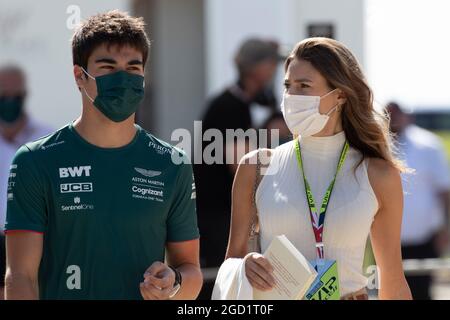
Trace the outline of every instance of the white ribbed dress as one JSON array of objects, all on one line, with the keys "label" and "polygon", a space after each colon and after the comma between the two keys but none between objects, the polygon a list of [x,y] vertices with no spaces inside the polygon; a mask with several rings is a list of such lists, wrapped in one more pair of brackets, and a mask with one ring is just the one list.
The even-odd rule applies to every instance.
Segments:
[{"label": "white ribbed dress", "polygon": [[[337,259],[341,290],[341,296],[360,290],[367,285],[367,279],[364,275],[362,268],[366,242],[375,215],[378,210],[377,199],[368,179],[367,168],[367,158],[358,168],[355,174],[353,169],[362,157],[360,151],[350,148],[345,163],[338,176],[332,193],[326,215],[323,236],[325,259]],[[259,216],[262,253],[266,250],[274,236],[284,234],[308,260],[316,259],[315,240],[311,224],[302,175],[298,167],[293,140],[274,149],[268,170],[261,181],[255,196]],[[299,138],[305,172],[316,202],[316,207],[320,208],[323,196],[334,175],[341,151],[345,141],[345,133],[343,131],[333,136]]]}]

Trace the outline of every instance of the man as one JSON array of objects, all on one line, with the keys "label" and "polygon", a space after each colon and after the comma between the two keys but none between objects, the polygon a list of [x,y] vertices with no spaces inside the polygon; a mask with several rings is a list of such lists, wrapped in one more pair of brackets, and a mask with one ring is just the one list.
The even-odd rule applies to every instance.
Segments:
[{"label": "man", "polygon": [[[280,57],[277,44],[273,42],[259,39],[249,39],[240,46],[235,58],[235,64],[238,74],[237,82],[209,102],[202,124],[203,131],[210,129],[216,129],[220,131],[225,142],[225,134],[227,129],[240,129],[245,130],[256,127],[266,119],[277,106],[272,87],[274,77]],[[202,236],[201,240],[202,266],[207,267],[219,267],[224,259],[227,245],[230,221],[231,199],[231,188],[238,158],[235,164],[225,164],[227,151],[238,149],[236,145],[226,145],[223,150],[225,163],[209,165],[204,163],[195,166],[195,173],[197,185],[197,201],[199,216],[199,225]],[[213,282],[206,283],[200,299],[210,299],[212,291]],[[249,144],[241,141],[235,143],[244,146]],[[201,148],[205,149],[206,143]]]},{"label": "man", "polygon": [[195,209],[195,188],[191,166],[185,163],[177,164],[179,160],[185,160],[185,154],[148,133],[134,123],[136,110],[144,95],[144,70],[149,48],[149,41],[145,32],[143,20],[117,11],[92,16],[74,33],[72,44],[74,78],[82,96],[82,115],[72,123],[43,139],[25,145],[18,151],[12,164],[6,226],[6,241],[8,261],[6,279],[6,299],[195,299],[201,287],[202,277],[199,265],[199,238]]},{"label": "man", "polygon": [[[396,136],[400,153],[409,168],[415,171],[411,174],[407,174],[403,177],[404,201],[404,210],[402,226],[402,249],[403,259],[418,259],[435,258],[443,253],[448,243],[448,225],[450,178],[448,163],[442,143],[436,135],[413,124],[411,116],[405,113],[397,103],[392,102],[386,107],[391,117],[391,130]],[[423,275],[419,276],[406,276],[414,299],[427,300],[431,299],[430,289],[432,281],[431,275]]]},{"label": "man", "polygon": [[17,66],[11,65],[0,66],[0,300],[3,296],[3,292],[5,268],[5,253],[3,227],[5,222],[6,212],[7,192],[9,172],[9,167],[15,153],[20,146],[26,142],[39,138],[51,132],[49,128],[36,121],[26,113],[25,106],[26,93],[27,93],[25,73]]}]

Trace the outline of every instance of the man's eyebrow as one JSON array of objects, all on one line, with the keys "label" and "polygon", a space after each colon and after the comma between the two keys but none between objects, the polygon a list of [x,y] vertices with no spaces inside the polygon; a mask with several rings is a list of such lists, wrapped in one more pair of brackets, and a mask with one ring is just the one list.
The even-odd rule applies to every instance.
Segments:
[{"label": "man's eyebrow", "polygon": [[135,59],[137,60],[132,60],[128,62],[128,65],[143,65],[143,62],[141,60]]},{"label": "man's eyebrow", "polygon": [[118,63],[113,59],[109,58],[100,58],[94,61],[97,63],[103,63],[114,64]]}]

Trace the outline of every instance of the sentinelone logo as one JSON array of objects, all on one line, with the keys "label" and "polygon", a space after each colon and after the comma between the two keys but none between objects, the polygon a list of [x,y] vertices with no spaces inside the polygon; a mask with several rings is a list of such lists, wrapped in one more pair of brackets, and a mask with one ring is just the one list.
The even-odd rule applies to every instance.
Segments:
[{"label": "sentinelone logo", "polygon": [[67,211],[84,210],[93,210],[94,208],[94,206],[93,205],[85,204],[81,204],[79,205],[74,205],[66,206],[62,205],[61,208],[62,211]]},{"label": "sentinelone logo", "polygon": [[73,202],[74,200],[74,205],[62,205],[61,208],[62,211],[69,211],[88,210],[92,210],[94,209],[94,205],[88,204],[82,204],[81,202],[81,198],[79,197],[74,197]]}]

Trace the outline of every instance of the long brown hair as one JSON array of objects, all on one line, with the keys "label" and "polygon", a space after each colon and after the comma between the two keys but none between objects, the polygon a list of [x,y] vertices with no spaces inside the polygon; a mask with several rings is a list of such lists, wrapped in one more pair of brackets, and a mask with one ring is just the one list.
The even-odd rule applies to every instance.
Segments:
[{"label": "long brown hair", "polygon": [[368,157],[384,159],[401,172],[407,171],[404,165],[394,154],[394,149],[392,137],[389,131],[389,118],[387,114],[379,112],[374,108],[373,95],[357,60],[347,47],[338,41],[328,38],[316,37],[305,39],[297,44],[285,62],[285,72],[293,59],[302,59],[310,62],[317,71],[325,78],[332,89],[338,88],[344,92],[347,99],[342,108],[341,118],[346,137],[350,145],[361,152],[363,157],[358,166]]}]

